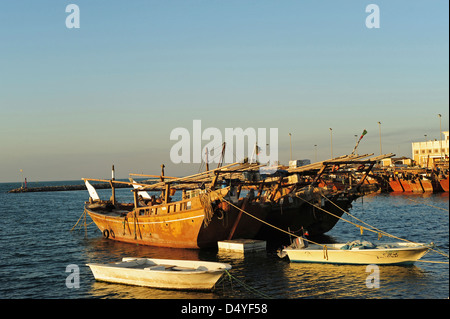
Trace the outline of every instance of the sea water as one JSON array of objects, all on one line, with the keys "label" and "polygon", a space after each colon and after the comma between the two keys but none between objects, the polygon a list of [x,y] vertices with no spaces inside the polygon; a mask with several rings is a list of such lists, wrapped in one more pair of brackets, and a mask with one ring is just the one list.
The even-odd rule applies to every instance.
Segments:
[{"label": "sea water", "polygon": [[[378,266],[379,287],[372,287],[367,284],[368,276],[373,275],[365,265],[346,265],[290,263],[288,259],[280,259],[276,253],[277,247],[269,244],[267,251],[247,254],[222,253],[215,249],[198,250],[161,248],[116,242],[104,239],[95,225],[72,228],[82,214],[84,203],[88,198],[88,191],[72,191],[11,194],[6,192],[21,185],[16,183],[2,183],[0,187],[0,299],[66,299],[91,298],[212,299],[272,298],[277,299],[393,299],[447,299],[449,294],[449,279],[448,258],[438,253],[430,252],[422,258],[426,262],[418,262],[411,266]],[[435,242],[437,250],[449,255],[449,193],[421,194],[371,194],[356,200],[350,213],[367,223],[397,237],[416,242],[428,243]],[[95,281],[87,263],[97,262],[104,263],[118,261],[124,256],[202,260],[224,262],[232,265],[231,279],[226,275],[213,292],[173,291],[106,283]],[[330,232],[313,240],[323,243],[352,241],[357,239],[378,242],[399,241],[385,236],[378,240],[378,235],[367,231],[361,232],[359,228],[341,219]],[[120,200],[133,202],[130,189],[116,189],[116,196]],[[69,185],[80,181],[42,182],[37,185],[29,183],[29,187],[40,186]],[[111,190],[98,190],[100,197],[107,200],[110,196]],[[351,217],[344,214],[343,218],[354,221]],[[87,224],[92,221],[87,216]]]}]

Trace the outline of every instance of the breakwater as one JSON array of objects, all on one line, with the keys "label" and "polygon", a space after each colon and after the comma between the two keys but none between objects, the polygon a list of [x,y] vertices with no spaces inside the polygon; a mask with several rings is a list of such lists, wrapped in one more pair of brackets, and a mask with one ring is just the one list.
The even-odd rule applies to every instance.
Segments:
[{"label": "breakwater", "polygon": [[[63,185],[53,186],[31,187],[22,187],[14,189],[9,190],[8,193],[14,193],[37,192],[42,192],[63,191],[67,191],[86,190],[85,184],[78,184],[76,185]],[[97,189],[110,189],[111,187],[109,183],[99,183],[92,185]],[[116,188],[131,188],[131,185],[117,184],[117,183],[113,186]]]}]

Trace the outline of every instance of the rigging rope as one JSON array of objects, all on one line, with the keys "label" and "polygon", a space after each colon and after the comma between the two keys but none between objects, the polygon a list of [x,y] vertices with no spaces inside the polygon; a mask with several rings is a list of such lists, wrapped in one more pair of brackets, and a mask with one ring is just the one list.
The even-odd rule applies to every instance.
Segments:
[{"label": "rigging rope", "polygon": [[211,202],[210,196],[210,192],[209,191],[206,193],[200,193],[199,195],[199,199],[201,204],[203,208],[205,213],[204,222],[204,227],[206,228],[209,224],[214,214],[214,211]]},{"label": "rigging rope", "polygon": [[[313,204],[306,200],[298,196],[295,196],[301,199],[307,203],[323,211],[337,218],[347,222],[355,226],[356,227],[360,228],[361,234],[363,233],[363,229],[365,229],[372,232],[377,233],[380,238],[380,234],[393,238],[414,244],[418,244],[418,243],[401,238],[383,231],[357,218],[331,201],[328,202],[330,202],[334,205],[353,218],[370,227],[372,228],[369,228],[365,227],[352,222],[345,219],[325,210],[318,206]],[[449,255],[432,248],[428,248],[431,250],[435,252],[448,258],[449,258]],[[322,193],[319,194],[326,198]]]}]

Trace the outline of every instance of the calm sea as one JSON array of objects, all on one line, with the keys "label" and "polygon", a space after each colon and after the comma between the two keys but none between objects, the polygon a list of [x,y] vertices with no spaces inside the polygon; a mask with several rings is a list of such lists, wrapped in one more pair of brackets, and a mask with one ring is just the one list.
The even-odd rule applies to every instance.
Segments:
[{"label": "calm sea", "polygon": [[[267,297],[277,299],[412,299],[446,299],[449,295],[449,279],[448,258],[433,252],[426,255],[423,260],[447,263],[425,263],[419,262],[412,266],[380,266],[380,288],[368,288],[365,281],[371,272],[366,272],[366,266],[354,266],[315,264],[295,264],[277,256],[275,247],[269,247],[267,252],[242,255],[220,253],[216,249],[202,250],[191,250],[159,248],[115,242],[103,239],[95,224],[87,227],[87,237],[83,228],[70,231],[83,212],[83,202],[88,199],[87,191],[74,191],[10,194],[5,192],[21,185],[12,183],[2,183],[0,187],[0,255],[0,299],[68,299],[91,298],[128,299],[132,298],[171,299],[241,299]],[[232,265],[231,275],[235,278],[231,282],[228,278],[219,284],[214,292],[181,292],[96,282],[86,264],[92,262],[110,262],[119,260],[124,256],[187,259],[225,262]],[[380,194],[367,196],[353,203],[352,214],[370,224],[393,235],[416,242],[435,243],[438,249],[449,255],[449,197],[448,193],[432,194]],[[366,232],[361,236],[359,228],[340,220],[331,232],[314,240],[322,242],[344,242],[360,239],[377,242],[377,235]],[[68,288],[65,281],[72,272],[65,272],[70,264],[79,268],[79,288]],[[75,184],[80,181],[29,183],[29,187]],[[120,200],[132,201],[130,189],[119,189],[116,193]],[[100,198],[109,198],[111,190],[99,190]],[[389,241],[389,238],[383,237],[380,241]]]}]

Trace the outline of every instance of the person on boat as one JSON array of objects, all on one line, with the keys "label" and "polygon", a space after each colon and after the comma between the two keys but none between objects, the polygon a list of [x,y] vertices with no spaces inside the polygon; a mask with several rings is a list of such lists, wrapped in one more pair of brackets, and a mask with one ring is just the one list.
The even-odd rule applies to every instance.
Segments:
[{"label": "person on boat", "polygon": [[306,237],[307,236],[309,236],[309,234],[307,230],[302,227],[301,230],[302,233],[301,236],[296,239],[297,248],[307,248],[308,246],[308,241]]},{"label": "person on boat", "polygon": [[283,246],[279,249],[277,251],[277,255],[281,258],[287,257],[287,253],[283,250],[286,248],[297,249],[303,249],[308,247],[308,241],[305,236],[309,236],[309,234],[307,230],[302,228],[304,227],[300,228],[301,234],[300,236],[295,238],[291,244],[290,246]]},{"label": "person on boat", "polygon": [[302,227],[300,230],[301,234],[299,237],[295,238],[291,245],[288,247],[295,249],[300,249],[307,248],[308,246],[308,241],[306,237],[307,236],[309,236],[309,234],[307,230]]}]

